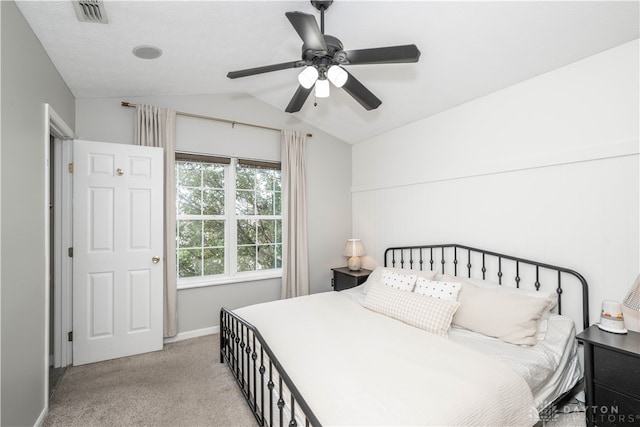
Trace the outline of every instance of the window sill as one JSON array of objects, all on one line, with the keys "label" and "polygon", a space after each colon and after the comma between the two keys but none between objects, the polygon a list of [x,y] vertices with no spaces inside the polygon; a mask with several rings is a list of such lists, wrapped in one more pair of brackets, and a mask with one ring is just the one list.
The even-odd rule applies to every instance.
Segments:
[{"label": "window sill", "polygon": [[282,277],[282,269],[265,272],[253,272],[239,273],[233,276],[205,277],[182,279],[178,279],[177,290],[181,290],[214,286],[238,283],[273,279]]}]

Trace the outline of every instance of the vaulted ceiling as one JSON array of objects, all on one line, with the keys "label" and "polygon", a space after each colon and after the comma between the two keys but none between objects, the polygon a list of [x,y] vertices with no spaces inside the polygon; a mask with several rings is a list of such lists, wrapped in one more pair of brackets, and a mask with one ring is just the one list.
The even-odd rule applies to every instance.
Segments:
[{"label": "vaulted ceiling", "polygon": [[[361,1],[335,0],[325,15],[325,33],[339,37],[347,50],[415,43],[422,53],[418,64],[350,65],[347,69],[383,102],[377,110],[366,111],[343,90],[332,87],[330,97],[316,100],[311,95],[297,117],[349,143],[356,143],[635,39],[639,37],[639,9],[636,1],[533,1],[469,1]],[[286,11],[299,11],[319,16],[319,12],[306,0],[294,1],[104,1],[108,24],[79,22],[70,1],[17,1],[18,6],[76,98],[92,98],[192,94],[247,93],[283,111],[296,90],[298,69],[290,69],[232,80],[225,76],[230,71],[300,59],[302,42],[285,16]],[[137,45],[153,45],[162,49],[163,55],[155,60],[139,59],[131,53]]]}]

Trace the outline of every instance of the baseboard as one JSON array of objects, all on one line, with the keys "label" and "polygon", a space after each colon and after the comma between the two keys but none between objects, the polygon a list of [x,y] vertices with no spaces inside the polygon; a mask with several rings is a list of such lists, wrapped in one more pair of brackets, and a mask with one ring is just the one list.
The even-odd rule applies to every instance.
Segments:
[{"label": "baseboard", "polygon": [[44,407],[40,415],[36,421],[34,425],[34,427],[39,427],[44,425],[45,420],[48,413],[48,405]]},{"label": "baseboard", "polygon": [[215,327],[211,327],[178,333],[176,336],[168,338],[164,338],[164,343],[166,344],[180,341],[193,338],[219,333],[221,327],[217,326],[213,326]]}]

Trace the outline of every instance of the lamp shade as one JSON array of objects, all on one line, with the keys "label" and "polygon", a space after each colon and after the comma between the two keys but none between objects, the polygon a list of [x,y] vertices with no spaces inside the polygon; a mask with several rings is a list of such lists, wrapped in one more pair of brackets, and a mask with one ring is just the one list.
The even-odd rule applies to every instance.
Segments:
[{"label": "lamp shade", "polygon": [[329,97],[330,89],[329,81],[325,79],[320,79],[316,81],[315,86],[315,96],[318,98],[324,98]]},{"label": "lamp shade", "polygon": [[306,89],[310,89],[316,82],[318,78],[318,71],[315,67],[311,66],[307,66],[303,71],[299,73],[298,78],[299,84]]},{"label": "lamp shade", "polygon": [[343,256],[350,257],[356,256],[358,257],[363,256],[366,254],[364,246],[360,239],[348,239],[345,248],[343,252]]},{"label": "lamp shade", "polygon": [[636,311],[640,311],[640,275],[638,275],[631,288],[628,294],[625,298],[623,302],[624,306]]},{"label": "lamp shade", "polygon": [[327,77],[336,87],[341,88],[346,82],[348,78],[348,73],[344,69],[337,65],[332,65],[327,72]]}]

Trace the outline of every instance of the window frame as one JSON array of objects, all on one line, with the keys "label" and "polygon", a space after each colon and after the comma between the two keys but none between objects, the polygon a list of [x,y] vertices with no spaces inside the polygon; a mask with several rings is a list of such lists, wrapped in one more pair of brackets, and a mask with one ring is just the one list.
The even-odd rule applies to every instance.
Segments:
[{"label": "window frame", "polygon": [[[244,219],[248,215],[236,215],[236,169],[239,164],[243,166],[268,168],[281,170],[280,163],[263,161],[247,160],[231,157],[222,157],[203,155],[192,153],[185,154],[189,157],[179,158],[184,153],[176,153],[176,161],[206,162],[208,158],[222,161],[207,161],[210,163],[222,164],[224,167],[225,213],[224,217],[225,223],[224,273],[215,275],[178,278],[178,264],[176,267],[177,289],[187,289],[269,279],[282,278],[283,267],[263,270],[238,271],[237,248],[237,224],[239,219]],[[282,209],[280,215],[267,216],[270,218],[283,220]],[[256,220],[263,219],[264,215],[253,215]],[[176,223],[181,219],[190,219],[188,218],[179,218],[176,208]],[[178,185],[176,175],[176,190]],[[175,257],[177,258],[177,246]]]}]

